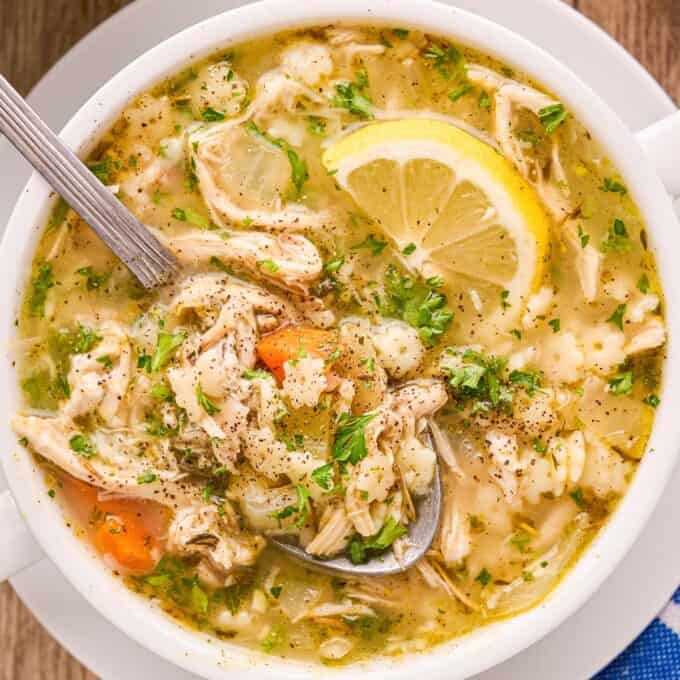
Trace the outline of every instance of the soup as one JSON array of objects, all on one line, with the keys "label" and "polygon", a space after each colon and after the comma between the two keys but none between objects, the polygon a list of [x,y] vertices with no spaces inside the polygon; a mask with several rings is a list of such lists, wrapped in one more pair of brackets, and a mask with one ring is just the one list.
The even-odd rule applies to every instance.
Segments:
[{"label": "soup", "polygon": [[[182,264],[179,278],[158,291],[147,293],[66,204],[59,200],[39,242],[18,323],[17,355],[26,408],[12,418],[15,431],[45,469],[48,494],[118,576],[183,623],[269,654],[334,663],[419,651],[535,605],[554,587],[607,520],[633,478],[654,420],[666,335],[659,284],[644,225],[622,177],[566,106],[523,74],[471,49],[402,27],[330,26],[283,33],[230,47],[183,70],[135,99],[102,138],[87,161],[93,173],[162,240]],[[345,555],[355,564],[406,551],[419,500],[429,494],[437,468],[443,484],[443,509],[437,536],[424,558],[402,574],[383,577],[333,575],[308,569],[268,544],[268,536],[286,536],[320,559]]]}]

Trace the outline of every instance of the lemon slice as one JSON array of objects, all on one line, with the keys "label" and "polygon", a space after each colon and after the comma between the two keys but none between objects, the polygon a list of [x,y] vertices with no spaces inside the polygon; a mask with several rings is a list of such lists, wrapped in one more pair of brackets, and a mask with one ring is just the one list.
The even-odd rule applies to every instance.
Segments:
[{"label": "lemon slice", "polygon": [[480,317],[492,312],[503,321],[513,323],[524,307],[528,296],[540,286],[549,236],[549,222],[534,190],[506,159],[485,143],[451,124],[430,119],[405,119],[370,124],[348,134],[326,149],[322,162],[339,184],[393,241],[408,267],[427,277],[438,275],[444,278],[447,293],[459,301],[458,309]]}]

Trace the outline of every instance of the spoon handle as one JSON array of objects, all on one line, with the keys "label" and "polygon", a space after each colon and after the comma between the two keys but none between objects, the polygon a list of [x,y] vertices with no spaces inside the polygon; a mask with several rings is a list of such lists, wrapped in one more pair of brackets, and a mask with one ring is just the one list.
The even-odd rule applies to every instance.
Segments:
[{"label": "spoon handle", "polygon": [[176,262],[173,257],[158,240],[96,177],[86,166],[48,127],[2,75],[0,75],[0,131],[32,166],[81,217],[142,283],[146,288],[152,288],[167,281],[177,268]]}]

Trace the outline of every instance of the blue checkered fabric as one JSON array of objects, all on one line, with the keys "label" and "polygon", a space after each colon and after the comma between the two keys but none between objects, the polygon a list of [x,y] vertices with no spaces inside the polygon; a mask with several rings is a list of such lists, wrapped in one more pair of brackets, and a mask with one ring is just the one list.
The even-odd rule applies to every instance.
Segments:
[{"label": "blue checkered fabric", "polygon": [[680,587],[666,608],[625,651],[606,668],[595,676],[594,680],[680,680]]}]

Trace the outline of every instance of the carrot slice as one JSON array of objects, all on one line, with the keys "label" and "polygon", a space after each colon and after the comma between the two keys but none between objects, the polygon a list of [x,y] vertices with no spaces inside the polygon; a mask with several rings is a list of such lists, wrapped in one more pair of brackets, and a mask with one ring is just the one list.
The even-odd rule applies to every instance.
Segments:
[{"label": "carrot slice", "polygon": [[106,513],[102,522],[96,527],[93,538],[94,545],[101,554],[111,555],[118,564],[127,569],[144,573],[152,570],[156,563],[152,551],[156,543],[155,539],[146,529],[140,519],[135,513],[124,510],[105,507],[109,504],[103,503],[102,508]]},{"label": "carrot slice", "polygon": [[286,326],[263,337],[257,345],[257,354],[262,361],[281,382],[284,378],[284,362],[305,356],[327,360],[331,356],[337,345],[337,338],[335,333],[309,327]]}]

